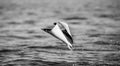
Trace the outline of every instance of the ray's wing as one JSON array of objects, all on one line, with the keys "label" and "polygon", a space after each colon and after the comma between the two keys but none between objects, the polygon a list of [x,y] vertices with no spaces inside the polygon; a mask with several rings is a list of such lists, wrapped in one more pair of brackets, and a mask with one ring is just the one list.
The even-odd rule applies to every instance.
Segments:
[{"label": "ray's wing", "polygon": [[[63,29],[63,30],[59,27],[61,26],[57,23],[53,24],[55,25],[52,29],[50,28],[43,28],[42,30],[48,33],[61,40],[66,43],[69,49],[72,49],[72,45],[70,44],[73,44],[73,40],[68,26],[67,24],[63,24],[63,26],[62,27],[66,29]],[[62,24],[61,23],[61,25],[62,25]],[[65,26],[66,27],[64,27],[64,26]]]},{"label": "ray's wing", "polygon": [[51,32],[52,29],[47,28],[43,28],[40,30],[42,30],[55,37],[58,38],[58,37]]},{"label": "ray's wing", "polygon": [[[66,23],[61,24],[62,26],[63,27],[66,29],[62,30],[61,29],[58,23],[53,24],[56,25],[51,29],[52,28],[47,28],[41,29],[46,32],[59,39],[68,44],[73,44],[73,40],[68,26]],[[66,27],[64,27],[64,26],[65,26]]]},{"label": "ray's wing", "polygon": [[61,31],[63,32],[68,41],[72,44],[74,43],[73,40],[73,39],[68,33],[66,30]]},{"label": "ray's wing", "polygon": [[67,39],[63,33],[57,23],[55,26],[51,31],[54,36],[66,43],[69,43]]},{"label": "ray's wing", "polygon": [[66,29],[64,30],[62,30],[62,31],[66,37],[68,41],[72,44],[73,44],[73,40],[72,35],[69,28],[68,24],[63,22],[57,22],[60,24]]},{"label": "ray's wing", "polygon": [[60,24],[64,27],[71,37],[72,37],[72,35],[70,31],[70,29],[67,23],[61,22],[57,22]]}]

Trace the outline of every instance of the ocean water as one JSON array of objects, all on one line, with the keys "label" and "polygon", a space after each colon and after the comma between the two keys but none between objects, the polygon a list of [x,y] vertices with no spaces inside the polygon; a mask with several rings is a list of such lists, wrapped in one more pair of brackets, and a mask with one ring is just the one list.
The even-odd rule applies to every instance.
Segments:
[{"label": "ocean water", "polygon": [[[6,0],[0,0],[1,5],[0,6],[0,66],[115,66],[120,65],[120,27],[118,7],[118,5],[116,9],[116,4],[113,6],[112,2],[109,0],[103,1],[105,0],[90,0],[92,1],[86,0],[35,0],[10,0],[12,1]],[[73,52],[72,50],[71,52],[63,42],[48,34],[41,30],[41,28],[43,28],[53,24],[53,23],[59,21],[64,21],[69,24],[73,36],[74,42],[73,46],[74,48]]]}]

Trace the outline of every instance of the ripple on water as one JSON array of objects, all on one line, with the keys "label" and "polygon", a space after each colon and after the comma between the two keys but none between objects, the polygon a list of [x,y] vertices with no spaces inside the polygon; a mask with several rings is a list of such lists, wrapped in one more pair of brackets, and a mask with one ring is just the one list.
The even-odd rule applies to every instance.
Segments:
[{"label": "ripple on water", "polygon": [[4,28],[6,26],[4,24],[0,24],[0,28]]},{"label": "ripple on water", "polygon": [[[20,65],[25,66],[72,66],[76,63],[73,62],[69,63],[71,62],[63,62],[65,61],[61,62],[52,62],[48,61],[36,60],[32,59],[34,60],[26,59],[18,59],[11,61],[7,62],[4,64],[1,65],[10,66],[22,66]],[[76,65],[77,65],[78,64],[76,64]]]},{"label": "ripple on water", "polygon": [[25,20],[24,23],[25,24],[35,25],[36,21],[34,20]]},{"label": "ripple on water", "polygon": [[69,50],[67,47],[63,46],[30,46],[27,48],[35,48],[48,49],[58,49],[65,50]]},{"label": "ripple on water", "polygon": [[8,54],[17,53],[21,51],[20,49],[1,49],[0,52],[1,55]]},{"label": "ripple on water", "polygon": [[64,20],[87,20],[89,18],[78,16],[73,16],[69,17],[61,18]]},{"label": "ripple on water", "polygon": [[14,21],[9,21],[11,22],[7,22],[7,24],[12,25],[20,25],[22,23]]},{"label": "ripple on water", "polygon": [[80,25],[80,22],[70,22],[70,24],[76,25]]},{"label": "ripple on water", "polygon": [[49,38],[47,36],[41,35],[33,35],[33,37],[38,38],[44,39],[45,38]]},{"label": "ripple on water", "polygon": [[110,53],[108,54],[103,57],[104,61],[108,62],[106,63],[118,64],[120,63],[120,53]]},{"label": "ripple on water", "polygon": [[23,40],[27,39],[31,39],[31,37],[27,37],[21,36],[11,35],[7,36],[12,38],[19,39],[23,39]]}]

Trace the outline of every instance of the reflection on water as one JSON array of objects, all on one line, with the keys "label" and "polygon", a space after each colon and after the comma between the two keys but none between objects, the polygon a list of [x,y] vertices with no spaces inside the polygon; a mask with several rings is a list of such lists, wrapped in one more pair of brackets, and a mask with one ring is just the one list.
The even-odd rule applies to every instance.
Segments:
[{"label": "reflection on water", "polygon": [[[69,4],[65,3],[68,5],[61,5],[65,7],[61,8],[61,9],[56,7],[56,11],[55,9],[51,10],[52,5],[54,5],[59,4],[55,2],[51,4],[49,4],[51,7],[47,7],[47,5],[46,4],[46,9],[48,8],[48,11],[44,9],[45,8],[37,8],[38,5],[34,4],[39,2],[35,1],[31,4],[32,6],[29,6],[29,2],[26,6],[19,6],[19,8],[18,9],[10,10],[4,12],[4,8],[0,7],[0,10],[3,9],[2,13],[3,13],[0,17],[0,65],[3,66],[107,66],[120,65],[120,52],[119,54],[120,46],[120,29],[119,22],[111,18],[115,16],[110,17],[109,19],[110,15],[102,14],[100,13],[102,13],[104,9],[97,9],[101,11],[95,12],[95,14],[91,15],[92,13],[85,11],[84,12],[80,10],[81,8],[77,5],[77,1],[72,3],[76,5],[76,12],[73,11],[72,7],[73,5],[71,4],[71,8],[67,8]],[[72,51],[69,50],[64,43],[48,34],[41,30],[41,28],[46,26],[50,24],[55,21],[59,21],[60,19],[65,20],[70,26],[71,30],[73,34],[74,41],[75,43],[73,44],[74,50]],[[87,0],[85,1],[80,0],[80,2],[87,3]],[[63,4],[61,0],[59,5]],[[36,7],[35,11],[34,8],[31,7],[34,6]],[[63,9],[67,9],[68,13]],[[18,0],[12,0],[16,2]],[[21,3],[18,3],[23,5],[21,0]],[[56,12],[58,8],[59,12]],[[67,3],[71,3],[72,1],[71,1]],[[44,1],[39,1],[42,2]],[[45,3],[48,1],[44,2]],[[78,6],[78,10],[77,7],[77,6]],[[94,8],[93,11],[94,13]]]}]

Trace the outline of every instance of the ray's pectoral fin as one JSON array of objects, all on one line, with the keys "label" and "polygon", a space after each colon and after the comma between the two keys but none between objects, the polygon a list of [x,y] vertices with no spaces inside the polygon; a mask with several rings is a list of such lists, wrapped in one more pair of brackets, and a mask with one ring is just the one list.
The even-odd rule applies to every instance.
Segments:
[{"label": "ray's pectoral fin", "polygon": [[42,28],[44,29],[40,29],[48,33],[57,38],[59,38],[50,31],[53,29],[46,28]]},{"label": "ray's pectoral fin", "polygon": [[52,30],[51,29],[43,28],[44,29],[40,29],[48,33]]},{"label": "ray's pectoral fin", "polygon": [[70,35],[69,34],[66,30],[63,30],[63,32],[68,41],[72,44],[74,43],[73,40],[72,36]]}]

